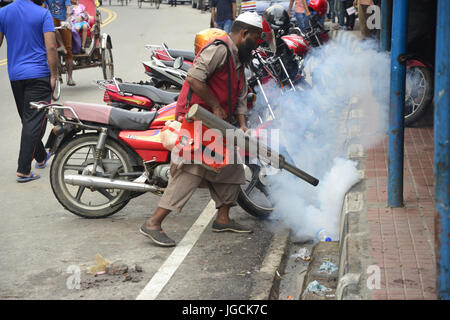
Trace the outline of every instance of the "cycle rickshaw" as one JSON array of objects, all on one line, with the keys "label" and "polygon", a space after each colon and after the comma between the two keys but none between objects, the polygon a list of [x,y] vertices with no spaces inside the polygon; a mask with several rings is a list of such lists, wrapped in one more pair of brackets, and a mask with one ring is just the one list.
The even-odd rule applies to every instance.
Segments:
[{"label": "cycle rickshaw", "polygon": [[[87,36],[85,53],[81,53],[73,54],[73,71],[87,68],[102,67],[103,76],[105,80],[112,79],[114,76],[114,69],[112,51],[112,43],[110,35],[101,32],[101,16],[100,12],[96,6],[94,0],[79,0],[79,3],[84,5],[89,16],[89,26]],[[67,74],[67,70],[64,58],[64,53],[60,50],[58,50],[58,77],[53,95],[53,100],[56,101],[60,98],[61,90],[61,85],[63,82],[63,74]]]}]

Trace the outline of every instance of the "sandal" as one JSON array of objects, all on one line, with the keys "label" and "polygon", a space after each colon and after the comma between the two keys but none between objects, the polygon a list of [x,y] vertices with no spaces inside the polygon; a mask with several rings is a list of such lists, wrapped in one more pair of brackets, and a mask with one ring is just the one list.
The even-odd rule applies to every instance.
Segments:
[{"label": "sandal", "polygon": [[47,162],[50,158],[51,156],[50,152],[46,150],[47,156],[46,158],[40,166],[38,163],[37,161],[34,168],[43,169],[46,167]]},{"label": "sandal", "polygon": [[36,174],[32,172],[31,172],[30,176],[18,176],[16,180],[17,182],[22,183],[31,181],[36,180],[40,178],[40,175]]}]

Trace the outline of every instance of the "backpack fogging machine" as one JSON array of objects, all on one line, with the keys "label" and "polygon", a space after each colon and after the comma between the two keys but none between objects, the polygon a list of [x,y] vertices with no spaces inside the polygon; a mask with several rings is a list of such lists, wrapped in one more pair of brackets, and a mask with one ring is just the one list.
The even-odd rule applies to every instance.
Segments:
[{"label": "backpack fogging machine", "polygon": [[[286,161],[285,157],[274,151],[269,147],[257,139],[245,133],[231,124],[217,117],[212,113],[197,104],[193,104],[190,108],[185,117],[187,121],[201,121],[203,126],[208,128],[218,130],[225,137],[227,137],[227,146],[230,145],[230,141],[228,141],[228,137],[233,136],[233,141],[231,146],[244,149],[246,153],[267,163],[276,168],[286,170],[314,186],[318,186],[319,180],[298,168],[294,165]],[[233,135],[229,135],[231,131]]]}]

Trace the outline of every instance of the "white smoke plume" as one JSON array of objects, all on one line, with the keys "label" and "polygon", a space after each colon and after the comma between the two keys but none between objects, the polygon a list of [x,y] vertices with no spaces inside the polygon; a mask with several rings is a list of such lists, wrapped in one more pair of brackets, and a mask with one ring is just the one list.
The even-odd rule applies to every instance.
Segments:
[{"label": "white smoke plume", "polygon": [[[314,187],[286,172],[270,176],[272,197],[275,203],[274,219],[280,220],[291,228],[296,237],[300,240],[314,239],[317,230],[324,227],[333,240],[338,240],[340,215],[345,194],[360,179],[357,169],[357,163],[348,159],[349,149],[355,145],[360,145],[365,149],[380,141],[386,135],[388,124],[389,81],[390,56],[379,51],[376,41],[360,41],[355,37],[342,37],[331,41],[326,45],[313,50],[305,60],[307,79],[313,86],[303,91],[291,92],[271,100],[273,106],[277,106],[277,118],[275,127],[280,128],[280,145],[284,145],[290,157],[297,167],[320,179],[319,187]],[[260,98],[258,98],[259,107],[265,107]]]}]

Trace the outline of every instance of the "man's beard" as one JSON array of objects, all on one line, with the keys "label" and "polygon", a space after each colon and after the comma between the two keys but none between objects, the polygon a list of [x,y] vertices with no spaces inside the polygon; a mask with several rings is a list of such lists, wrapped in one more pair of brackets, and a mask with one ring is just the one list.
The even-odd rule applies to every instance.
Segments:
[{"label": "man's beard", "polygon": [[249,37],[248,37],[245,42],[238,47],[238,53],[239,59],[242,64],[246,64],[250,61],[252,56],[252,52],[256,47],[256,43]]}]

